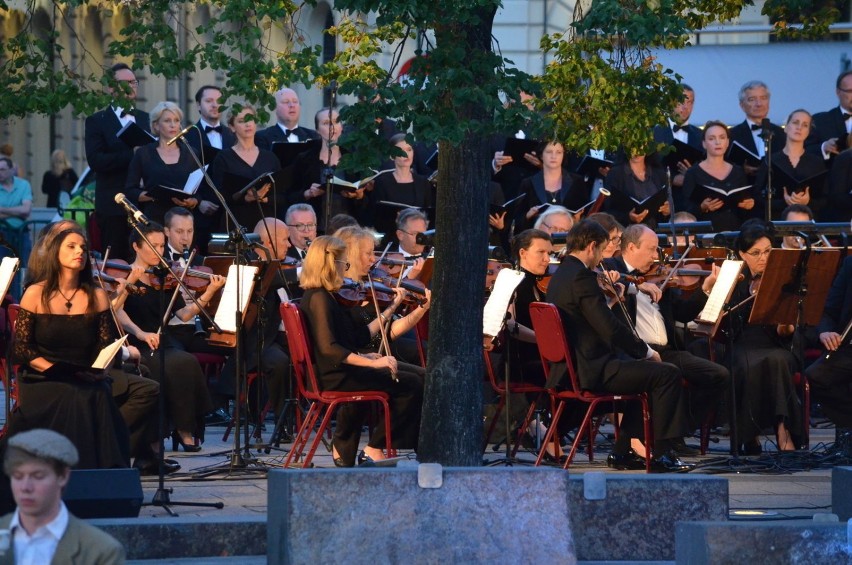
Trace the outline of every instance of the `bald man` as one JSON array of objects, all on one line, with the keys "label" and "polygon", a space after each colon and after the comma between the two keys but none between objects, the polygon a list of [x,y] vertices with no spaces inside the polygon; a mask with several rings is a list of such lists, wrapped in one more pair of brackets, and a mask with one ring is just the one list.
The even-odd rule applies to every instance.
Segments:
[{"label": "bald man", "polygon": [[255,142],[258,147],[265,149],[271,149],[272,144],[276,142],[296,143],[314,139],[320,139],[319,134],[314,130],[299,126],[301,111],[300,101],[296,92],[289,88],[283,88],[275,93],[276,105],[275,111],[277,123],[256,133]]}]

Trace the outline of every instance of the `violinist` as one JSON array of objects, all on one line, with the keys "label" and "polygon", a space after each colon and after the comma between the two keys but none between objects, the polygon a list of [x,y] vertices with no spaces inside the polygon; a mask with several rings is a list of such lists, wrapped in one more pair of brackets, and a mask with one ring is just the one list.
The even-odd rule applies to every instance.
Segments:
[{"label": "violinist", "polygon": [[298,203],[290,206],[287,210],[285,216],[285,221],[289,234],[289,247],[287,251],[287,256],[301,262],[307,254],[307,248],[310,242],[317,238],[317,216],[310,204]]},{"label": "violinist", "polygon": [[398,214],[396,225],[396,236],[399,244],[390,247],[390,252],[400,252],[405,260],[413,260],[414,264],[405,272],[406,278],[417,279],[420,275],[425,261],[426,245],[417,243],[417,235],[426,231],[428,226],[428,219],[424,213],[417,209],[405,209]]},{"label": "violinist", "polygon": [[[518,265],[519,270],[526,275],[515,290],[515,298],[509,307],[509,318],[506,324],[505,334],[513,340],[511,346],[503,350],[510,352],[512,357],[509,363],[512,380],[544,386],[544,378],[541,368],[541,362],[529,311],[530,302],[545,301],[545,293],[539,287],[549,267],[552,245],[550,235],[541,230],[528,229],[515,236],[512,241],[512,254]],[[513,413],[518,415],[521,422],[529,406],[529,399],[511,404]],[[559,445],[554,452],[553,444],[547,444],[546,459],[557,462],[563,455]],[[494,336],[485,335],[484,345],[487,350],[492,350]],[[535,424],[531,423],[527,433],[535,439],[536,431]],[[548,431],[545,426],[539,432],[541,440]]]},{"label": "violinist", "polygon": [[[781,215],[782,221],[803,222],[811,222],[815,219],[813,213],[807,205],[801,204],[791,204],[782,211]],[[805,242],[800,236],[790,235],[785,235],[782,240],[781,249],[805,249]]]},{"label": "violinist", "polygon": [[562,206],[554,205],[549,207],[539,215],[535,223],[534,229],[542,231],[549,235],[556,233],[567,233],[574,226],[574,220],[568,209]]},{"label": "violinist", "polygon": [[625,227],[614,218],[610,213],[600,212],[595,214],[590,215],[588,219],[592,220],[601,225],[608,233],[608,241],[603,251],[603,259],[608,259],[617,256],[620,252],[621,237]]},{"label": "violinist", "polygon": [[[127,280],[149,289],[148,292],[128,295],[118,316],[124,328],[130,335],[130,339],[141,351],[141,361],[150,369],[152,377],[159,381],[165,393],[167,416],[173,427],[173,451],[180,446],[187,452],[195,452],[202,448],[195,442],[203,439],[204,415],[211,411],[212,407],[203,372],[195,356],[184,350],[180,343],[172,334],[170,326],[163,326],[160,295],[154,288],[154,275],[148,273],[149,269],[159,264],[159,257],[165,250],[165,235],[162,227],[155,223],[139,227],[153,246],[153,251],[135,230],[131,234],[131,249],[135,256],[132,266],[136,267]],[[172,314],[185,321],[190,320],[199,313],[199,307],[194,302],[187,305],[179,294],[175,301]],[[214,295],[225,283],[225,278],[218,275],[212,275],[208,287],[196,298],[201,306],[206,306]],[[165,366],[161,367],[159,350],[164,347]]]},{"label": "violinist", "polygon": [[[747,323],[754,303],[752,299],[730,314],[733,318],[733,378],[737,391],[737,413],[739,437],[743,439],[740,449],[745,455],[757,455],[763,451],[759,439],[761,430],[770,427],[776,431],[777,444],[779,451],[790,451],[796,449],[797,441],[790,430],[801,430],[801,408],[796,392],[793,377],[798,365],[793,352],[798,350],[792,343],[799,338],[793,326],[781,325],[754,325]],[[730,304],[740,304],[755,293],[764,270],[772,247],[769,231],[762,220],[754,219],[744,223],[736,242],[738,257],[745,262],[744,279],[735,285]]]},{"label": "violinist", "polygon": [[[615,313],[626,323],[635,328],[638,337],[659,353],[661,360],[680,368],[680,376],[690,384],[687,390],[688,409],[685,415],[687,419],[683,424],[690,430],[696,430],[700,426],[708,412],[714,408],[729,385],[730,379],[728,370],[723,366],[685,351],[675,327],[675,322],[688,323],[696,318],[706,302],[707,294],[715,281],[717,269],[703,281],[705,292],[695,292],[687,299],[683,299],[677,289],[666,288],[663,292],[655,283],[644,282],[638,285],[631,284],[626,291],[625,310],[615,309]],[[658,237],[654,231],[642,224],[635,224],[626,228],[622,236],[620,257],[603,261],[606,267],[627,274],[643,274],[649,271],[657,258]],[[679,455],[698,455],[698,450],[688,447],[682,438],[672,439],[672,449]],[[624,319],[624,313],[629,314],[629,320]]]},{"label": "violinist", "polygon": [[[560,309],[566,336],[573,349],[580,385],[585,390],[613,393],[635,394],[645,392],[649,395],[654,433],[652,470],[659,472],[685,471],[691,468],[680,460],[672,448],[674,441],[684,436],[686,431],[680,371],[675,365],[662,362],[660,354],[633,333],[608,307],[593,268],[598,266],[609,241],[608,231],[595,221],[583,219],[569,232],[566,247],[568,253],[550,282],[546,298]],[[642,416],[638,403],[630,402],[625,408],[622,430],[607,461],[609,467],[617,469],[644,469],[644,461],[630,450],[630,437],[639,437],[642,432]],[[548,378],[547,387],[563,386],[568,372],[563,368],[554,368]]]},{"label": "violinist", "polygon": [[[357,350],[367,346],[373,336],[379,329],[380,319],[375,319],[368,324],[358,323],[336,299],[333,294],[341,289],[345,275],[351,266],[347,259],[347,246],[337,237],[321,236],[310,245],[300,276],[300,281],[304,294],[299,306],[304,315],[314,350],[320,386],[327,391],[381,390],[390,394],[393,447],[416,449],[422,408],[423,380],[420,375],[400,370],[396,359],[392,356],[373,353],[361,354]],[[347,418],[338,419],[333,442],[333,457],[336,466],[354,466],[356,453],[351,452],[351,438],[360,432],[360,421]],[[362,461],[384,459],[383,447],[385,443],[384,419],[380,419],[374,428],[367,446],[358,458]],[[387,318],[391,312],[383,311],[383,317]],[[399,381],[393,381],[394,372]]]}]

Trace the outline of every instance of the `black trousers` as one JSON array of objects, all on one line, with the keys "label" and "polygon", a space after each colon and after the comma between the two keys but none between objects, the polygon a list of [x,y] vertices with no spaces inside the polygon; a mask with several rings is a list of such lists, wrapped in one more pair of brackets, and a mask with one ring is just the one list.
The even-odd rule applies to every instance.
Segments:
[{"label": "black trousers", "polygon": [[160,386],[158,382],[140,375],[116,369],[111,369],[110,374],[113,380],[112,385],[113,398],[129,431],[130,437],[130,457],[151,457],[153,454],[150,444],[157,440],[158,413],[157,403]]},{"label": "black trousers", "polygon": [[731,384],[730,372],[722,365],[686,352],[667,347],[654,347],[659,353],[664,362],[673,364],[679,368],[681,377],[690,385],[686,388],[687,402],[686,416],[688,428],[693,431],[698,428],[709,413],[716,408],[720,400]]},{"label": "black trousers", "polygon": [[102,253],[109,247],[110,249],[110,258],[114,259],[118,258],[130,261],[130,252],[129,239],[130,229],[125,215],[115,216],[105,216],[97,212],[96,217],[100,232]]},{"label": "black trousers", "polygon": [[805,371],[809,381],[813,400],[821,404],[826,415],[838,428],[852,428],[852,363],[852,348],[848,344],[839,350],[833,353],[827,361],[824,356],[815,362]]}]

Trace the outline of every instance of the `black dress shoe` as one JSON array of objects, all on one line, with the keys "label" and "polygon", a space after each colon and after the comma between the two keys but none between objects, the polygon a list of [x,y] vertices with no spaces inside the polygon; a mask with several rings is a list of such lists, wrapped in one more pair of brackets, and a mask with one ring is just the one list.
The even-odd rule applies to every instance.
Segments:
[{"label": "black dress shoe", "polygon": [[753,456],[762,455],[762,447],[759,440],[751,440],[740,445],[740,455]]},{"label": "black dress shoe", "polygon": [[674,451],[670,451],[660,456],[653,458],[651,461],[651,472],[658,473],[665,473],[672,472],[683,473],[688,472],[694,468],[695,464],[687,464],[680,460]]},{"label": "black dress shoe", "polygon": [[230,423],[231,419],[226,410],[220,407],[214,411],[205,415],[205,425],[226,425]]},{"label": "black dress shoe", "polygon": [[672,449],[677,455],[684,456],[696,456],[700,455],[700,450],[696,449],[685,444],[684,440],[681,438],[672,441]]},{"label": "black dress shoe", "polygon": [[[139,470],[141,476],[154,476],[159,474],[158,460],[154,459],[136,458],[134,462],[133,466]],[[166,458],[164,461],[164,474],[170,474],[180,470],[181,467],[179,463],[173,459]]]},{"label": "black dress shoe", "polygon": [[361,450],[357,457],[357,463],[359,466],[366,465],[370,466],[374,464],[374,460],[371,457],[367,456],[364,450]]},{"label": "black dress shoe", "polygon": [[618,455],[620,454],[611,453],[607,458],[607,467],[618,470],[645,470],[645,459],[640,457],[632,449],[626,454]]}]

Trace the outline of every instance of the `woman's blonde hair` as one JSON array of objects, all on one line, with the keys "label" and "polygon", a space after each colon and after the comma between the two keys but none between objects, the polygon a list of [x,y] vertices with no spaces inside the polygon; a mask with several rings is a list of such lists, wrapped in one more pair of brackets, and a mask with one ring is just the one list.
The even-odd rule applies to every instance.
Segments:
[{"label": "woman's blonde hair", "polygon": [[303,263],[300,278],[300,285],[303,289],[322,288],[330,292],[338,290],[343,285],[343,279],[336,267],[336,261],[345,261],[346,245],[341,239],[333,236],[320,236],[311,243]]},{"label": "woman's blonde hair", "polygon": [[51,154],[51,171],[56,176],[60,176],[66,170],[71,168],[70,162],[63,149],[55,149]]},{"label": "woman's blonde hair", "polygon": [[346,226],[337,230],[333,235],[342,240],[347,248],[346,259],[352,267],[357,269],[357,266],[361,260],[361,246],[363,242],[368,241],[372,248],[375,244],[375,238],[371,232],[359,226]]},{"label": "woman's blonde hair", "polygon": [[179,106],[175,103],[170,101],[161,101],[150,111],[150,120],[152,132],[159,136],[159,128],[154,126],[157,124],[163,112],[170,111],[175,114],[180,122],[183,122],[183,113]]}]

